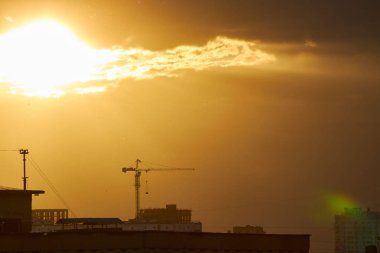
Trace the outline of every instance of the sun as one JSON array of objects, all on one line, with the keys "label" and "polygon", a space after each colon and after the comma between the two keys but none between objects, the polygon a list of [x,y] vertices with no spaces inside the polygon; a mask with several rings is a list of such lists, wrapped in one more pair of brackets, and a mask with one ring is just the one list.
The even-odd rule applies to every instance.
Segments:
[{"label": "sun", "polygon": [[5,83],[10,85],[12,93],[34,96],[58,96],[63,95],[66,86],[71,85],[89,80],[93,80],[100,66],[104,63],[108,62],[113,57],[110,52],[93,49],[80,39],[64,25],[52,20],[40,20],[28,24],[22,27],[16,28],[0,36],[0,83]]}]

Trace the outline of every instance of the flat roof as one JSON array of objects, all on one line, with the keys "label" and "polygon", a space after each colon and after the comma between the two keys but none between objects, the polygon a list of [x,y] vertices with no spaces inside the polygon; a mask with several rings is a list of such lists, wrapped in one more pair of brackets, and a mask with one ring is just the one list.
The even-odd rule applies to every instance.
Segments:
[{"label": "flat roof", "polygon": [[40,190],[28,190],[16,189],[12,189],[1,187],[0,188],[0,194],[10,195],[11,194],[31,194],[35,195],[44,194],[45,192],[46,191]]},{"label": "flat roof", "polygon": [[57,221],[57,224],[75,224],[94,225],[99,225],[116,224],[120,224],[124,223],[118,218],[68,218],[66,219],[61,219]]}]

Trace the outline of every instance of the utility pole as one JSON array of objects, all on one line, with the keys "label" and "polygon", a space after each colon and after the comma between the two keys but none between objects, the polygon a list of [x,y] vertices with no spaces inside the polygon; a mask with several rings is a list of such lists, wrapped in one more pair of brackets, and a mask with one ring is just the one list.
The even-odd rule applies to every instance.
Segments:
[{"label": "utility pole", "polygon": [[20,149],[19,152],[22,156],[23,154],[23,188],[25,192],[27,188],[27,184],[26,169],[26,155],[30,153],[29,152],[28,149]]}]

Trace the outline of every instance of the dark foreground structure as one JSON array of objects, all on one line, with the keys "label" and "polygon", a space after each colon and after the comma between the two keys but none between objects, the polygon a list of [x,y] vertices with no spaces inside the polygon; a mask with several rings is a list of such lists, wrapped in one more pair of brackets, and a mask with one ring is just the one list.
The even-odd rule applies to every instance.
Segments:
[{"label": "dark foreground structure", "polygon": [[83,253],[106,252],[152,252],[156,253],[181,252],[181,253],[210,252],[216,253],[221,252],[237,252],[241,253],[245,252],[266,253],[309,253],[309,235],[287,235],[265,234],[243,234],[221,233],[186,233],[151,231],[134,231],[96,232],[92,231],[90,232],[66,232],[44,233],[6,234],[0,234],[0,252],[3,253],[21,252],[36,253],[42,252],[46,253],[65,252],[70,253],[79,252]]},{"label": "dark foreground structure", "polygon": [[[236,253],[250,252],[255,253],[309,253],[309,235],[257,234],[248,234],[244,232],[240,234],[228,233],[177,232],[157,231],[148,230],[142,231],[123,231],[118,227],[112,228],[100,226],[94,227],[94,222],[109,223],[109,219],[90,218],[68,219],[66,211],[53,209],[47,210],[38,210],[34,212],[34,220],[46,225],[59,219],[58,223],[63,226],[67,223],[81,223],[91,225],[87,228],[79,230],[75,228],[69,231],[44,232],[30,233],[32,229],[32,195],[44,194],[44,191],[35,191],[0,188],[0,253],[107,253],[129,252],[134,253],[197,253]],[[187,210],[183,211],[179,210],[174,205],[170,205],[165,209],[147,210],[143,217],[148,222],[157,221],[175,225],[179,222],[186,225],[191,224],[191,213]],[[118,224],[123,222],[118,219],[112,223]]]},{"label": "dark foreground structure", "polygon": [[30,232],[32,228],[32,196],[42,194],[46,192],[39,190],[26,190],[8,189],[4,189],[4,187],[0,187],[0,233],[5,232]]}]

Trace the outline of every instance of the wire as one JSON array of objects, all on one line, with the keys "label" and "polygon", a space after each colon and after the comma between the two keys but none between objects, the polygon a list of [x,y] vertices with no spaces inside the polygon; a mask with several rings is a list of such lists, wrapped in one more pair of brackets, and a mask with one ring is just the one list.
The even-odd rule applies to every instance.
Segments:
[{"label": "wire", "polygon": [[142,161],[142,163],[150,165],[149,164],[156,166],[167,167],[165,168],[176,167],[174,166],[170,166],[157,163],[155,163],[147,161]]},{"label": "wire", "polygon": [[30,161],[32,165],[36,170],[44,181],[46,182],[50,189],[54,192],[57,197],[68,210],[70,211],[74,218],[76,218],[77,217],[73,210],[72,209],[64,199],[57,189],[47,176],[42,170],[38,164],[29,156],[29,161]]},{"label": "wire", "polygon": [[21,150],[0,150],[0,152],[6,152],[11,151],[12,152],[19,151]]}]

